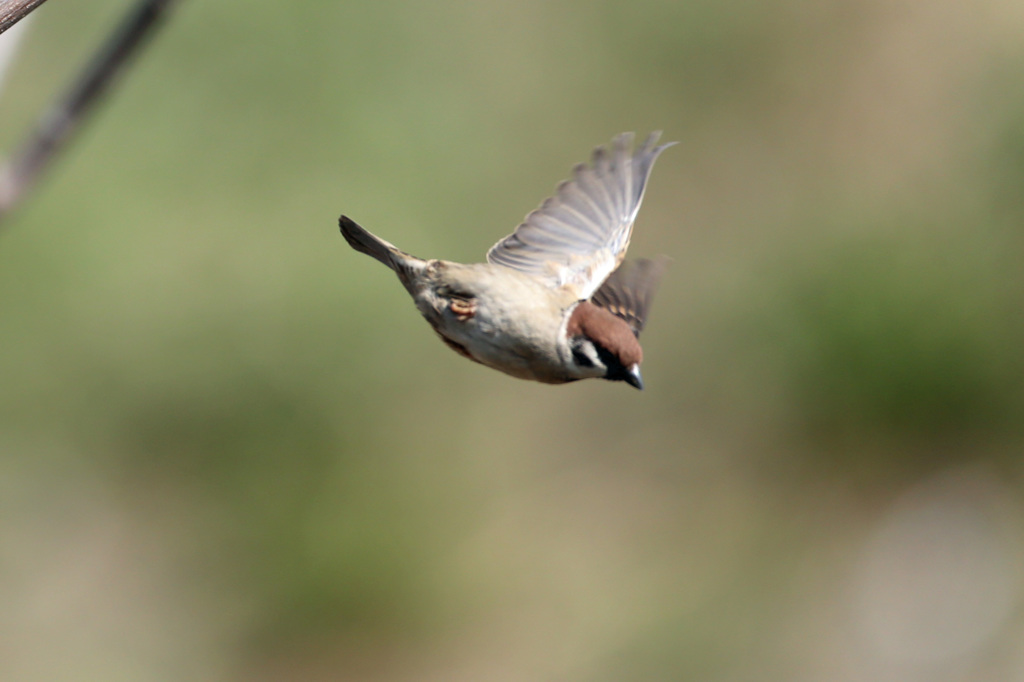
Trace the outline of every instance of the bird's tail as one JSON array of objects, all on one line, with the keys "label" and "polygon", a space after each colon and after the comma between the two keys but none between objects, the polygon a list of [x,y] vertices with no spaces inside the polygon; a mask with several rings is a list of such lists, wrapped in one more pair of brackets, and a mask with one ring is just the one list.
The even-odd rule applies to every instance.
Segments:
[{"label": "bird's tail", "polygon": [[388,242],[377,237],[363,228],[346,216],[342,215],[339,220],[340,231],[351,247],[357,251],[371,256],[390,268],[395,269],[394,256],[401,253],[397,248]]},{"label": "bird's tail", "polygon": [[402,251],[390,243],[377,237],[346,216],[342,215],[339,220],[340,231],[351,247],[357,251],[369,255],[395,271],[408,290],[413,291],[416,275],[426,266],[426,262]]}]

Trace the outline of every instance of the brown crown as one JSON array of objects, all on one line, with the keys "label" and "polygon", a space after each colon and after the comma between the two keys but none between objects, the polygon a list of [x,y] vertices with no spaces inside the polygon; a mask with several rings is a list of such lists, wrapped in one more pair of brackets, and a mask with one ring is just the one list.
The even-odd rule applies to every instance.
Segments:
[{"label": "brown crown", "polygon": [[637,363],[641,363],[643,354],[641,347],[631,328],[627,322],[608,311],[589,302],[585,301],[578,304],[570,317],[567,327],[568,337],[584,336],[616,356],[625,368]]}]

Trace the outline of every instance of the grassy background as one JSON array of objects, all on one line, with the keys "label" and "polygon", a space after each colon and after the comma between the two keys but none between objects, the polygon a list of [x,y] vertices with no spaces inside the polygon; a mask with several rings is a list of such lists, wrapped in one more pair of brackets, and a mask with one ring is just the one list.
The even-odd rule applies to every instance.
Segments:
[{"label": "grassy background", "polygon": [[[6,680],[821,680],[1024,680],[1024,466],[1024,13],[1017,2],[836,0],[447,3],[185,2],[34,197],[6,223],[0,241],[0,674]],[[630,252],[674,258],[645,333],[645,392],[597,381],[553,388],[516,381],[463,360],[438,343],[390,272],[347,248],[336,229],[341,211],[414,254],[472,262],[536,206],[590,149],[626,129],[681,141],[658,161]],[[63,1],[40,8],[0,98],[0,148],[9,150],[129,4],[122,0]]]}]

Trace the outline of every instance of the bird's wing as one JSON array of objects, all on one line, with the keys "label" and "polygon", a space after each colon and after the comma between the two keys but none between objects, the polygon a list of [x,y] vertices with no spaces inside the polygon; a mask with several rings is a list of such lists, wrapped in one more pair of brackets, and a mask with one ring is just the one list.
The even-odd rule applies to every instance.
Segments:
[{"label": "bird's wing", "polygon": [[493,246],[486,256],[490,263],[511,268],[542,278],[554,287],[569,285],[575,288],[580,299],[588,299],[622,262],[630,240],[632,229],[652,167],[659,154],[673,143],[656,146],[661,132],[655,132],[633,151],[633,135],[625,132],[613,139],[610,150],[601,146],[594,150],[591,165],[579,164],[574,169],[573,178],[560,184],[555,194],[534,211],[509,235]]},{"label": "bird's wing", "polygon": [[625,262],[611,274],[593,295],[592,302],[626,321],[637,338],[644,327],[653,296],[668,263],[668,258],[662,256],[653,260],[643,259]]}]

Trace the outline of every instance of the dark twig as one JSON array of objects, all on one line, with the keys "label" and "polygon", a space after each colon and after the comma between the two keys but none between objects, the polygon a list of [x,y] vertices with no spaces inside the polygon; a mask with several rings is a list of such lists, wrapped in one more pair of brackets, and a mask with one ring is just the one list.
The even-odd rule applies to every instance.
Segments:
[{"label": "dark twig", "polygon": [[30,13],[46,0],[0,0],[0,35]]},{"label": "dark twig", "polygon": [[35,131],[8,163],[0,169],[0,222],[20,202],[61,149],[66,146],[81,123],[127,64],[130,58],[153,32],[166,12],[177,0],[140,0],[128,13],[122,22],[68,91],[53,104],[39,119]]}]

